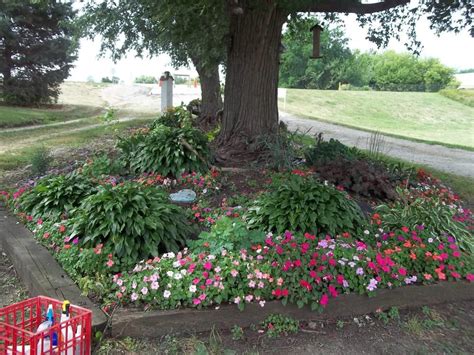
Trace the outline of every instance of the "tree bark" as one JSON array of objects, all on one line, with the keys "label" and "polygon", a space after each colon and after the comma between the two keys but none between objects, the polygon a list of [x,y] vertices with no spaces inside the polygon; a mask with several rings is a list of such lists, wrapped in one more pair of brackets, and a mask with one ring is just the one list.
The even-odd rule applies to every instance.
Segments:
[{"label": "tree bark", "polygon": [[219,72],[219,64],[203,66],[197,58],[193,58],[192,61],[199,75],[201,87],[201,107],[200,122],[206,126],[212,126],[215,124],[218,112],[222,109],[223,103],[222,101]]},{"label": "tree bark", "polygon": [[254,150],[259,137],[273,135],[278,131],[278,116],[277,93],[278,84],[280,44],[282,27],[287,17],[287,13],[275,5],[273,1],[268,1],[255,8],[243,6],[241,11],[233,11],[230,24],[230,32],[231,38],[228,50],[224,109],[222,126],[218,141],[219,148],[217,152],[218,160],[224,161]]}]

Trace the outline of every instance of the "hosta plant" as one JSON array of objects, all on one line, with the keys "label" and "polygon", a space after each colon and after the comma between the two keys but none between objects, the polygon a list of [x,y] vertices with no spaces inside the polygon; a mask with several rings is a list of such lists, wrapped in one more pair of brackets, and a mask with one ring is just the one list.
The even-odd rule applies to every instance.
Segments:
[{"label": "hosta plant", "polygon": [[142,259],[157,255],[161,252],[176,251],[183,247],[192,230],[188,224],[186,216],[182,208],[168,202],[168,195],[156,187],[144,185],[132,182],[126,182],[115,186],[107,185],[99,187],[98,192],[84,200],[80,207],[74,211],[73,231],[71,238],[79,237],[79,244],[85,247],[94,247],[99,244],[106,246],[113,246],[113,253],[119,263],[129,266]]},{"label": "hosta plant", "polygon": [[410,191],[398,189],[401,198],[393,203],[379,206],[376,210],[380,216],[380,226],[385,229],[389,229],[400,228],[404,226],[412,228],[417,225],[423,225],[429,228],[434,237],[440,235],[447,235],[455,238],[462,249],[474,252],[474,236],[465,223],[458,218],[455,218],[457,213],[460,212],[460,207],[454,204],[447,204],[438,197],[426,196],[422,197],[410,198]]},{"label": "hosta plant", "polygon": [[262,194],[248,211],[246,218],[249,224],[254,227],[264,228],[274,232],[281,233],[287,230],[321,233],[329,233],[334,235],[345,232],[354,232],[360,228],[363,222],[362,212],[356,203],[348,198],[346,194],[330,186],[320,183],[312,178],[291,174],[275,179],[269,192]]},{"label": "hosta plant", "polygon": [[188,126],[190,126],[192,121],[191,113],[183,106],[178,106],[169,109],[159,117],[151,123],[150,128],[152,130],[157,127],[161,125],[174,128],[178,128]]},{"label": "hosta plant", "polygon": [[33,188],[22,193],[15,202],[15,205],[23,212],[36,217],[58,216],[63,213],[68,213],[74,208],[79,206],[83,199],[96,192],[95,186],[89,178],[75,172],[64,175],[52,176],[41,179]]},{"label": "hosta plant", "polygon": [[127,138],[121,138],[118,143],[118,147],[122,153],[122,159],[132,172],[138,173],[151,172],[155,172],[165,176],[171,175],[176,177],[183,173],[192,171],[201,172],[208,170],[208,160],[210,154],[207,139],[199,130],[190,127],[178,128],[173,128],[162,125],[157,125],[154,129],[147,133],[140,133]]}]

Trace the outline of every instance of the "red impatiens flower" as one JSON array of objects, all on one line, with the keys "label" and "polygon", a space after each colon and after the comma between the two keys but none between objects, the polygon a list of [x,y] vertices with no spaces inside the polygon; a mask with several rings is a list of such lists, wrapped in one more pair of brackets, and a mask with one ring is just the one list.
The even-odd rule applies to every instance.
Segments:
[{"label": "red impatiens flower", "polygon": [[64,233],[66,231],[66,227],[65,226],[61,224],[58,229],[60,233]]},{"label": "red impatiens flower", "polygon": [[304,288],[305,288],[309,291],[313,290],[312,289],[312,287],[310,283],[309,283],[305,280],[300,280],[300,285]]}]

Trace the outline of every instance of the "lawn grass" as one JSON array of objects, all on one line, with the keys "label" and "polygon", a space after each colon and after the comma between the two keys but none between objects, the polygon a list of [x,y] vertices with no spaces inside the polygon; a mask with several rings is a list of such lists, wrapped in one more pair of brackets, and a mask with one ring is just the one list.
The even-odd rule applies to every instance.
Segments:
[{"label": "lawn grass", "polygon": [[29,164],[34,153],[39,147],[44,146],[53,150],[57,148],[71,148],[84,146],[91,142],[108,137],[112,137],[131,127],[138,127],[150,122],[150,118],[139,118],[135,120],[117,123],[112,125],[105,124],[101,126],[74,132],[68,132],[68,129],[63,129],[62,133],[49,138],[42,139],[26,146],[22,146],[5,152],[0,155],[0,174],[4,171],[12,170]]},{"label": "lawn grass", "polygon": [[280,108],[292,114],[369,131],[379,131],[385,134],[421,141],[474,150],[474,108],[452,100],[437,93],[403,92],[351,91],[333,91],[288,89],[287,94],[286,105],[280,100]]},{"label": "lawn grass", "polygon": [[9,128],[33,125],[40,125],[58,122],[68,121],[96,115],[100,114],[103,109],[100,107],[81,105],[59,105],[59,106],[46,109],[47,108],[36,109],[38,108],[30,108],[10,106],[0,106],[0,128]]},{"label": "lawn grass", "polygon": [[454,100],[471,107],[474,107],[474,90],[464,90],[450,89],[447,89],[439,91],[439,95],[440,94],[450,99]]},{"label": "lawn grass", "polygon": [[0,128],[8,128],[32,125],[39,125],[85,118],[100,115],[106,105],[105,101],[101,99],[100,94],[101,85],[73,82],[67,82],[62,84],[61,89],[61,94],[57,105],[52,105],[40,108],[11,106],[0,105]]}]

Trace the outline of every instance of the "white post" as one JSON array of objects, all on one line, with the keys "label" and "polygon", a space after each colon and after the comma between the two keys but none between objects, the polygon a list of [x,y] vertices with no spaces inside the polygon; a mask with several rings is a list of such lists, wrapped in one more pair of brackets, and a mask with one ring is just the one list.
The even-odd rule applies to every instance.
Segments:
[{"label": "white post", "polygon": [[168,109],[173,107],[173,83],[174,79],[173,78],[167,70],[161,77],[160,79],[161,93],[161,111],[165,113]]}]

